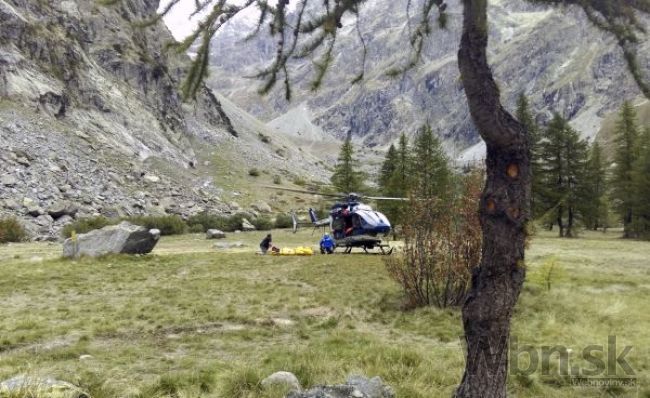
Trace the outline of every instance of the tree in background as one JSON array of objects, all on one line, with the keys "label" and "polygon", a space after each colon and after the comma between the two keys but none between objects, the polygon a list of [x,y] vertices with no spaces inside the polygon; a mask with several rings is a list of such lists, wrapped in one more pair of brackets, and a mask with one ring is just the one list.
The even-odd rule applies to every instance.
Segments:
[{"label": "tree in background", "polygon": [[584,212],[583,216],[586,227],[595,230],[602,228],[607,228],[608,220],[607,177],[607,163],[602,148],[598,142],[594,142],[591,147],[586,167],[586,175],[587,181],[586,192],[586,200],[584,204]]},{"label": "tree in background", "polygon": [[615,142],[616,146],[614,159],[615,163],[612,182],[612,197],[615,209],[621,218],[624,226],[624,238],[634,238],[635,236],[632,226],[634,219],[634,214],[633,210],[634,206],[633,171],[635,163],[639,157],[639,150],[638,146],[639,134],[636,118],[636,113],[631,102],[625,101],[620,112],[615,131]]},{"label": "tree in background", "polygon": [[[403,133],[400,137],[397,148],[391,145],[394,150],[392,154],[390,148],[386,158],[382,166],[379,184],[379,188],[382,195],[392,197],[408,197],[412,182],[413,158],[407,136]],[[407,203],[398,201],[383,201],[378,204],[378,208],[386,215],[393,225],[393,234],[397,234],[397,226],[402,226]]]},{"label": "tree in background", "polygon": [[554,221],[559,226],[559,237],[574,237],[576,233],[576,221],[582,215],[584,202],[592,199],[586,198],[587,192],[586,188],[587,184],[586,167],[588,156],[588,147],[586,142],[580,139],[579,134],[570,126],[566,120],[556,113],[546,131],[545,136],[540,144],[540,183],[544,185],[540,189],[540,204],[545,212],[553,215]]},{"label": "tree in background", "polygon": [[[379,187],[382,195],[392,197],[415,197],[419,199],[439,199],[449,195],[452,176],[444,150],[439,140],[428,124],[424,124],[416,133],[413,147],[409,146],[409,142],[405,133],[400,136],[398,148],[391,145],[380,170]],[[384,212],[394,225],[403,225],[409,207],[414,203],[387,201],[380,204],[379,208]]]},{"label": "tree in background", "polygon": [[543,215],[541,194],[543,190],[542,175],[540,168],[540,144],[541,136],[539,127],[532,113],[528,99],[522,92],[517,99],[516,119],[523,125],[524,129],[528,132],[530,145],[530,157],[532,178],[531,193],[531,209],[533,218],[536,219]]},{"label": "tree in background", "polygon": [[632,223],[631,228],[636,236],[643,239],[650,240],[650,126],[647,126],[639,139],[639,156],[634,165],[632,173],[632,189],[634,197],[632,208],[635,218]]},{"label": "tree in background", "polygon": [[440,141],[433,132],[429,124],[425,124],[417,132],[414,142],[414,148],[413,153],[414,157],[412,174],[413,178],[413,185],[410,193],[419,199],[429,199],[436,198],[441,199],[449,195],[451,174],[448,163],[448,160]]},{"label": "tree in background", "polygon": [[390,181],[396,169],[397,161],[397,150],[393,144],[391,144],[386,154],[385,160],[382,164],[379,174],[378,183],[379,190],[383,193],[388,191]]},{"label": "tree in background", "polygon": [[359,170],[360,165],[354,154],[354,148],[349,136],[342,145],[331,180],[332,185],[341,192],[345,193],[356,192],[363,191],[365,174]]}]

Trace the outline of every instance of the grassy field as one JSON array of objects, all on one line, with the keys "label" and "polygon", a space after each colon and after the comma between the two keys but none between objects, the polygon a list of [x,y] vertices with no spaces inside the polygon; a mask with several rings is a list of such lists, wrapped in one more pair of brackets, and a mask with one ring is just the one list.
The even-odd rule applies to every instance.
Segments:
[{"label": "grassy field", "polygon": [[[378,375],[395,388],[398,397],[449,397],[461,377],[464,360],[459,311],[430,308],[402,312],[400,289],[387,276],[380,256],[349,255],[315,256],[310,258],[257,256],[253,253],[264,233],[230,235],[229,240],[246,242],[247,248],[218,251],[200,235],[164,238],[152,255],[67,261],[60,259],[60,244],[38,244],[0,245],[0,303],[0,381],[21,374],[53,376],[80,385],[95,397],[281,397],[282,391],[262,391],[259,380],[280,369],[295,372],[304,387],[321,383],[342,383],[349,374]],[[531,375],[515,374],[508,379],[511,397],[650,397],[650,243],[622,241],[616,234],[586,233],[581,239],[563,240],[542,232],[532,242],[528,255],[528,278],[514,317],[513,333],[520,346],[528,344],[536,347],[562,345],[571,349],[572,364],[590,367],[578,354],[590,344],[607,345],[608,336],[616,335],[618,347],[633,346],[626,358],[636,373],[636,388],[572,387],[570,378],[560,374],[556,360],[545,373],[541,368]],[[275,230],[275,244],[293,246],[318,240],[307,230],[295,235]]]}]

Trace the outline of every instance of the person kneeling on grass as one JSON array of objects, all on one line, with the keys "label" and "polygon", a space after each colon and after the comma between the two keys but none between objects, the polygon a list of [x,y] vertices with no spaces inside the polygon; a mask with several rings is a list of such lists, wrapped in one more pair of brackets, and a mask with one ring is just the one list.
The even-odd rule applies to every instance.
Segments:
[{"label": "person kneeling on grass", "polygon": [[321,254],[331,254],[333,253],[335,248],[335,244],[333,240],[327,232],[323,237],[320,242],[320,248]]},{"label": "person kneeling on grass", "polygon": [[272,242],[272,238],[271,234],[269,234],[261,241],[260,246],[260,248],[261,254],[265,255],[268,251],[271,246]]}]

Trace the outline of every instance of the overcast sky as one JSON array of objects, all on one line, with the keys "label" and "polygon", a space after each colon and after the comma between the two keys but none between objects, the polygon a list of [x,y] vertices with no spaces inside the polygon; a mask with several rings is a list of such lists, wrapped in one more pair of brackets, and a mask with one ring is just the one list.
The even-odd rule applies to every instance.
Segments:
[{"label": "overcast sky", "polygon": [[[195,0],[181,0],[164,19],[167,25],[176,39],[181,40],[191,34],[200,19],[197,17],[190,20],[189,17],[195,9]],[[245,13],[247,17],[254,17],[258,15],[256,6],[251,6]],[[162,10],[168,4],[170,0],[161,0],[159,10]],[[230,0],[229,4],[243,4],[246,0]],[[268,2],[271,6],[277,2],[274,0]],[[295,2],[291,2],[289,7],[295,6]]]}]

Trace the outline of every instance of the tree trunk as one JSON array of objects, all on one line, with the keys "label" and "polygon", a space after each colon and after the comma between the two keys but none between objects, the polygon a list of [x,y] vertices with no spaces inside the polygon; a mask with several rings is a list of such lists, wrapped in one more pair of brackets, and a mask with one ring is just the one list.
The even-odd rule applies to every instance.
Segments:
[{"label": "tree trunk", "polygon": [[463,0],[464,10],[463,32],[458,57],[461,76],[473,120],[487,147],[486,167],[487,177],[479,208],[483,237],[483,249],[481,263],[473,272],[471,288],[463,307],[463,321],[467,351],[466,367],[462,381],[455,393],[455,397],[490,398],[506,396],[506,384],[508,365],[508,342],[510,330],[510,320],[525,277],[524,254],[526,235],[526,223],[529,219],[531,177],[529,141],[528,136],[522,125],[503,108],[500,102],[500,94],[487,61],[486,51],[488,39],[487,14],[487,0]]},{"label": "tree trunk", "polygon": [[632,223],[632,218],[633,218],[631,209],[626,209],[626,211],[624,219],[624,238],[631,238],[633,237],[632,228],[631,229]]},{"label": "tree trunk", "polygon": [[568,210],[568,221],[567,228],[566,237],[572,238],[573,236],[574,216],[573,207],[569,205]]},{"label": "tree trunk", "polygon": [[557,216],[557,221],[559,229],[559,237],[564,237],[565,235],[565,230],[563,222],[563,214],[564,210],[562,205],[558,205]]}]

